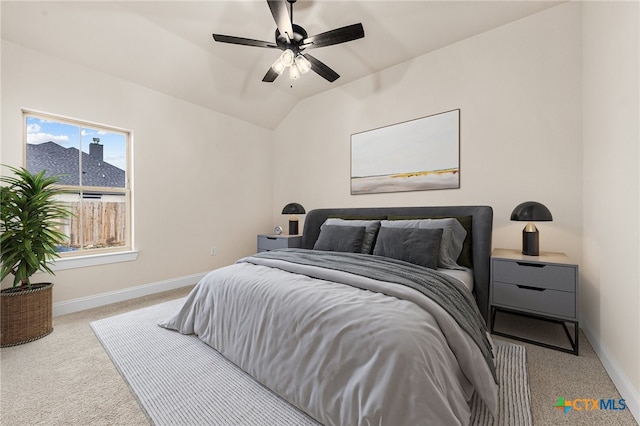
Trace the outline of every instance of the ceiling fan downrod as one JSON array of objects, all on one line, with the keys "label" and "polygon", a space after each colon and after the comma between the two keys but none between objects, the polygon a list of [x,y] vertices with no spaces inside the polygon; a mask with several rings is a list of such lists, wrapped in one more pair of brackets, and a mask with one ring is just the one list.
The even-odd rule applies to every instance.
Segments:
[{"label": "ceiling fan downrod", "polygon": [[291,23],[293,26],[293,4],[298,0],[286,0],[289,2],[290,6],[290,17]]}]

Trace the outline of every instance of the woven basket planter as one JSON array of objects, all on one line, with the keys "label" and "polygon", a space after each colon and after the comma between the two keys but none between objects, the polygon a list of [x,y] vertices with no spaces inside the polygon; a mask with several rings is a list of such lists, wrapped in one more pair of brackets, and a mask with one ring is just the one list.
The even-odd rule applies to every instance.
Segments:
[{"label": "woven basket planter", "polygon": [[33,284],[31,289],[11,288],[0,291],[0,347],[14,346],[30,342],[44,337],[53,331],[52,308],[52,283],[44,283],[40,284]]}]

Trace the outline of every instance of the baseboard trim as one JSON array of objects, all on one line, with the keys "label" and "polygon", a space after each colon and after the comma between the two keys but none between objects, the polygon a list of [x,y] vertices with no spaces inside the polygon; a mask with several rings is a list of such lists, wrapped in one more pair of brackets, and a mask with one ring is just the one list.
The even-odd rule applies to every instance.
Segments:
[{"label": "baseboard trim", "polygon": [[634,387],[615,359],[608,350],[601,342],[593,331],[593,329],[587,321],[582,320],[582,329],[584,333],[616,387],[625,401],[627,407],[637,422],[640,423],[640,393]]},{"label": "baseboard trim", "polygon": [[127,300],[196,284],[207,272],[186,276],[152,283],[116,291],[108,292],[86,297],[55,303],[53,306],[53,317],[57,316],[77,312]]}]

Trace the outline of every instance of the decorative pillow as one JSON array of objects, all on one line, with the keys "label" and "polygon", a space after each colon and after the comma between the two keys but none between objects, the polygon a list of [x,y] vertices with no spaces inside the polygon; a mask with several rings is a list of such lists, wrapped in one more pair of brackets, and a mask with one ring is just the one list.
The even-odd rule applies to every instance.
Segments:
[{"label": "decorative pillow", "polygon": [[365,227],[328,225],[323,225],[319,236],[313,247],[314,250],[347,252],[360,253],[365,233]]},{"label": "decorative pillow", "polygon": [[359,252],[367,254],[372,254],[374,244],[381,222],[380,220],[349,220],[341,218],[328,218],[321,227],[321,230],[328,225],[346,226],[359,227],[365,227],[365,232],[362,246]]},{"label": "decorative pillow", "polygon": [[433,269],[437,268],[439,252],[443,233],[443,229],[431,229],[388,227],[383,226],[380,230],[375,246],[373,254],[392,258],[408,262]]},{"label": "decorative pillow", "polygon": [[[466,237],[465,237],[462,250],[456,262],[458,265],[470,268],[473,268],[472,255],[472,223],[473,219],[472,216],[456,216],[455,218],[464,228],[467,232]],[[393,220],[406,220],[429,219],[444,219],[450,217],[442,216],[426,216],[423,215],[419,216],[390,216],[386,219]]]},{"label": "decorative pillow", "polygon": [[467,232],[457,219],[453,218],[445,218],[441,219],[428,219],[406,220],[386,220],[381,222],[382,227],[412,228],[427,229],[443,229],[442,240],[439,250],[438,263],[438,267],[450,269],[460,269],[460,265],[458,265],[457,260],[460,255]]}]

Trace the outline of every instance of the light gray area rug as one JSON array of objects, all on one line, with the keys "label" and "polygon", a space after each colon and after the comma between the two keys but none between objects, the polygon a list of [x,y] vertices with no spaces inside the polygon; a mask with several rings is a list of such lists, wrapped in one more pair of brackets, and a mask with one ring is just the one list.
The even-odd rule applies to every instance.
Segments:
[{"label": "light gray area rug", "polygon": [[[91,327],[151,421],[155,425],[286,426],[318,425],[317,422],[262,385],[195,336],[187,336],[156,326],[159,321],[173,315],[182,304],[184,299],[177,300],[92,322]],[[523,346],[497,342],[497,372],[501,384],[499,396],[499,413],[496,420],[474,395],[472,402],[472,424],[480,426],[491,425],[531,425],[530,395],[526,365],[525,350]]]}]

